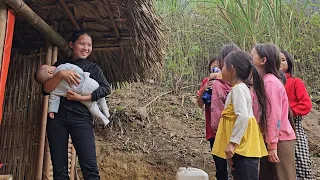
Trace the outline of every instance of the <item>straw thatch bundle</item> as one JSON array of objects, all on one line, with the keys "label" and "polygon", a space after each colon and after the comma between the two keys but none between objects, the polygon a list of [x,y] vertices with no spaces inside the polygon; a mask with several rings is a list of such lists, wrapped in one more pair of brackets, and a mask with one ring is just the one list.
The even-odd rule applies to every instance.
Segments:
[{"label": "straw thatch bundle", "polygon": [[[44,20],[50,25],[56,23],[57,32],[66,39],[71,35],[72,31],[78,28],[84,29],[90,32],[93,38],[93,42],[94,50],[89,59],[99,64],[108,80],[112,83],[142,81],[146,79],[149,72],[157,72],[161,64],[163,58],[162,45],[163,36],[161,30],[161,22],[155,14],[152,4],[152,0],[56,0],[25,0],[26,3]],[[32,49],[45,46],[45,41],[44,37],[40,35],[38,31],[33,28],[21,18],[19,18],[16,26],[15,33],[14,47],[27,53]],[[59,58],[62,58],[62,54],[60,54]]]}]

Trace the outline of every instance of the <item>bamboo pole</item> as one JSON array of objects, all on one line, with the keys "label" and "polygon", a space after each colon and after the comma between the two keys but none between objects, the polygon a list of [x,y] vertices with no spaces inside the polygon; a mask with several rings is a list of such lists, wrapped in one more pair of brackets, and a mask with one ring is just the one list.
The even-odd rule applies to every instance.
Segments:
[{"label": "bamboo pole", "polygon": [[[44,151],[45,151],[46,139],[46,134],[47,118],[48,104],[49,96],[43,96],[43,107],[41,124],[40,131],[40,135],[38,153],[37,168],[35,174],[36,174],[35,177],[36,180],[41,180],[42,178],[42,172],[45,174],[49,174],[48,171],[47,172],[49,162],[45,161],[45,159],[47,155]],[[46,60],[46,64],[51,65],[52,55],[52,46],[51,42],[48,42],[47,45]]]},{"label": "bamboo pole", "polygon": [[2,2],[0,2],[0,71],[1,73],[2,62],[3,50],[4,46],[5,36],[7,20],[7,11],[6,4]]},{"label": "bamboo pole", "polygon": [[14,10],[17,14],[19,16],[23,18],[30,24],[36,28],[39,31],[49,40],[54,44],[58,46],[64,53],[69,54],[71,51],[67,43],[64,38],[63,38],[55,31],[42,19],[26,4],[25,4],[23,0],[5,0],[3,1]]},{"label": "bamboo pole", "polygon": [[71,180],[75,180],[76,178],[76,152],[74,146],[72,146],[71,155],[71,161],[70,174],[70,178]]},{"label": "bamboo pole", "polygon": [[45,139],[44,157],[43,162],[42,180],[49,180],[51,175],[50,174],[50,168],[51,164],[50,157],[50,151],[47,136]]}]

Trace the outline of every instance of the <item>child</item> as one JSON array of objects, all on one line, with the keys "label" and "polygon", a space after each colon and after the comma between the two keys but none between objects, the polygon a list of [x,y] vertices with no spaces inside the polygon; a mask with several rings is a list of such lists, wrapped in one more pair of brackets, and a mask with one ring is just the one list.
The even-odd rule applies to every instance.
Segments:
[{"label": "child", "polygon": [[292,180],[296,179],[295,160],[294,149],[296,136],[288,118],[289,103],[285,88],[280,80],[280,75],[279,71],[280,67],[280,57],[279,59],[280,51],[274,44],[258,44],[252,49],[251,54],[253,61],[253,63],[264,80],[265,88],[269,103],[267,103],[267,129],[264,136],[268,151],[268,158],[262,158],[260,164],[260,180]]},{"label": "child", "polygon": [[[210,128],[210,106],[205,104],[204,103],[202,99],[203,95],[212,85],[212,81],[210,81],[210,76],[203,79],[202,82],[200,89],[197,94],[197,103],[200,108],[203,108],[204,105],[205,118],[206,122],[206,138],[209,142],[211,138],[213,138],[212,132]],[[213,73],[212,70],[214,67],[218,67],[219,64],[218,61],[217,57],[214,57],[209,60],[208,68],[210,73],[211,74],[209,75],[217,73]]]},{"label": "child", "polygon": [[258,98],[261,109],[260,123],[262,132],[265,130],[266,122],[266,113],[264,110],[266,98],[262,79],[261,78],[253,65],[252,65],[250,56],[248,53],[241,51],[236,51],[230,53],[225,59],[225,63],[222,70],[222,74],[223,80],[229,82],[233,87],[227,97],[225,108],[222,113],[218,128],[215,142],[211,153],[223,159],[227,158],[231,168],[235,170],[235,178],[238,180],[258,180],[258,172],[259,158],[267,155],[267,151],[264,143],[262,134],[260,130],[259,125],[253,113],[251,93],[246,83],[252,73],[253,79],[253,85]]},{"label": "child", "polygon": [[306,88],[302,80],[294,76],[294,60],[292,56],[286,51],[281,51],[280,56],[281,60],[281,64],[280,68],[282,72],[286,73],[287,81],[285,85],[285,89],[287,93],[291,110],[293,116],[297,139],[295,147],[295,154],[296,174],[299,179],[310,180],[314,179],[312,173],[311,168],[311,164],[310,155],[307,137],[302,126],[302,116],[306,115],[311,111],[312,107],[312,103],[309,96]]},{"label": "child", "polygon": [[[66,97],[69,90],[71,90],[82,95],[88,95],[92,93],[96,89],[100,86],[96,81],[89,77],[90,73],[85,72],[77,66],[69,63],[65,63],[58,66],[58,67],[46,65],[42,65],[37,71],[35,75],[35,78],[38,83],[43,84],[46,82],[58,72],[62,70],[73,70],[80,75],[80,84],[77,86],[70,86],[66,81],[62,80],[54,90],[50,94],[48,111],[50,119],[54,119],[54,113],[57,113],[59,108],[60,102],[60,96]],[[101,98],[98,100],[99,106],[98,106],[97,102],[87,101],[81,101],[89,110],[92,115],[99,119],[103,121],[104,125],[108,125],[109,121],[107,117],[110,117],[108,107],[105,98]],[[99,108],[100,105],[100,110]]]}]

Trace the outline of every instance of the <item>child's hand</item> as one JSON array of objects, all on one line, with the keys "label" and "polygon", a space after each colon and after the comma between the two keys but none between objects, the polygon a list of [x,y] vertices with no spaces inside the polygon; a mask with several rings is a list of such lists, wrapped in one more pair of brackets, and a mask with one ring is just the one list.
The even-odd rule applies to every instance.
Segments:
[{"label": "child's hand", "polygon": [[54,119],[54,113],[53,112],[49,112],[49,117],[52,119]]},{"label": "child's hand", "polygon": [[277,149],[273,150],[268,150],[268,158],[269,162],[275,163],[280,162],[280,160],[277,154]]},{"label": "child's hand", "polygon": [[211,73],[209,76],[210,81],[212,79],[222,79],[222,74],[220,73]]},{"label": "child's hand", "polygon": [[235,170],[233,165],[233,161],[232,158],[227,158],[228,163],[229,167],[233,170]]},{"label": "child's hand", "polygon": [[206,91],[212,87],[213,82],[211,81],[207,81],[207,82],[204,87],[203,89]]},{"label": "child's hand", "polygon": [[225,150],[226,155],[228,159],[232,158],[234,154],[235,145],[237,144],[230,142],[229,142]]}]

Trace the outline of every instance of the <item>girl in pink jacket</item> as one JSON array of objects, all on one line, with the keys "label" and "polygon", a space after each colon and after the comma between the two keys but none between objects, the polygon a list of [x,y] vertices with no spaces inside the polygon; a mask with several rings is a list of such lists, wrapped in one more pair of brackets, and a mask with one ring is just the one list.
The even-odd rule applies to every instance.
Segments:
[{"label": "girl in pink jacket", "polygon": [[295,142],[296,136],[288,118],[289,102],[283,83],[279,80],[280,76],[279,68],[280,70],[280,51],[274,44],[258,44],[252,49],[251,54],[253,61],[253,63],[257,68],[259,72],[264,79],[265,88],[268,99],[267,108],[267,124],[266,126],[267,130],[264,136],[268,151],[268,158],[262,158],[260,164],[260,173],[259,180],[296,180],[295,159]]}]

